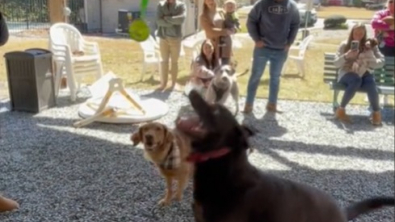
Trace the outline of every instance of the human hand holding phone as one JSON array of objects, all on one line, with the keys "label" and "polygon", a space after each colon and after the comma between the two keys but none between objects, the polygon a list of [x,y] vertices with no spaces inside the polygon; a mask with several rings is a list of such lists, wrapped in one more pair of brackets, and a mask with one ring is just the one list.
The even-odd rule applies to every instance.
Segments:
[{"label": "human hand holding phone", "polygon": [[359,41],[352,41],[351,43],[350,50],[346,53],[345,57],[348,59],[353,59],[357,57],[359,52]]},{"label": "human hand holding phone", "polygon": [[353,59],[357,58],[358,54],[359,54],[359,50],[357,49],[358,50],[354,50],[350,49],[345,55],[346,58],[349,59]]}]

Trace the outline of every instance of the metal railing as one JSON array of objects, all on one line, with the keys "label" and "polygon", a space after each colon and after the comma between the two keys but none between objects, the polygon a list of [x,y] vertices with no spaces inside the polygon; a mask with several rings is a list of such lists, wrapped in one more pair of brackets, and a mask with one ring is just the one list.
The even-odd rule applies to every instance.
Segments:
[{"label": "metal railing", "polygon": [[[47,29],[51,26],[49,15],[47,0],[0,0],[0,11],[5,15],[10,33],[15,33],[22,32],[28,30],[32,30]],[[74,24],[80,26],[85,24],[85,21],[81,21],[81,11],[84,11],[84,0],[68,0],[68,7],[72,10],[69,19],[69,23]]]},{"label": "metal railing", "polygon": [[47,4],[47,0],[0,0],[0,10],[5,16],[7,20],[7,24],[10,32],[17,32],[25,30],[34,29],[42,29],[50,27],[49,18]]}]

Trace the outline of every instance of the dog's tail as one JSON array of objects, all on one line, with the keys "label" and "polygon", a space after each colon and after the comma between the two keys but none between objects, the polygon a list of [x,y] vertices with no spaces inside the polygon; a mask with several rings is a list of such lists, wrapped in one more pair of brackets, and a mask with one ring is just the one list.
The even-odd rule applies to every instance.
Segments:
[{"label": "dog's tail", "polygon": [[359,215],[364,214],[377,209],[387,206],[394,206],[395,204],[395,198],[393,197],[374,197],[372,198],[366,199],[359,202],[353,204],[353,205],[349,206],[345,209],[348,221],[352,220],[359,216]]},{"label": "dog's tail", "polygon": [[246,69],[244,72],[236,74],[236,77],[239,77],[244,75],[248,73],[249,69]]}]

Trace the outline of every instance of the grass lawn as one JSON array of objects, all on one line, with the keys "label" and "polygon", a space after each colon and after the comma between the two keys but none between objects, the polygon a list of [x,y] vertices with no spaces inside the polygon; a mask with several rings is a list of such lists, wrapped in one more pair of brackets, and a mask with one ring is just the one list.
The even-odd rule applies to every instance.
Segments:
[{"label": "grass lawn", "polygon": [[[285,71],[281,82],[281,89],[279,97],[282,99],[317,101],[331,102],[332,93],[327,85],[323,83],[323,52],[335,52],[338,44],[342,39],[337,40],[339,41],[331,40],[332,45],[328,44],[324,40],[325,45],[319,45],[319,42],[314,43],[306,53],[306,75],[304,80],[298,77],[295,65],[291,61],[284,70]],[[139,82],[140,78],[142,59],[142,54],[139,45],[130,40],[122,39],[114,39],[95,37],[87,37],[88,40],[99,42],[102,58],[104,72],[112,71],[117,75],[125,80],[127,87],[140,88],[153,88],[157,86],[159,78],[155,69],[150,70],[146,74],[143,82]],[[2,48],[1,57],[3,57],[4,52],[19,50],[35,47],[42,48],[47,48],[47,41],[43,39],[17,39],[13,38]],[[235,59],[239,62],[238,71],[240,72],[251,66],[251,56],[253,47],[252,43],[244,43],[244,48],[235,52]],[[180,71],[178,81],[179,84],[184,85],[188,78],[189,72],[190,52],[186,50],[187,54],[187,62],[184,66],[182,58],[180,61]],[[267,68],[261,81],[257,97],[267,97],[268,93],[269,77]],[[241,94],[245,96],[248,77],[250,75],[244,75],[238,79],[240,87]],[[0,62],[0,81],[6,81],[6,72],[4,62],[4,58]],[[359,95],[353,101],[353,103],[364,103],[364,95]],[[155,81],[150,78],[152,73],[155,73]]]},{"label": "grass lawn", "polygon": [[317,13],[318,18],[327,18],[333,15],[342,15],[346,17],[348,19],[355,19],[368,20],[372,19],[373,15],[374,15],[375,11],[368,10],[364,8],[347,7],[337,6],[329,6],[325,7],[321,6]]}]

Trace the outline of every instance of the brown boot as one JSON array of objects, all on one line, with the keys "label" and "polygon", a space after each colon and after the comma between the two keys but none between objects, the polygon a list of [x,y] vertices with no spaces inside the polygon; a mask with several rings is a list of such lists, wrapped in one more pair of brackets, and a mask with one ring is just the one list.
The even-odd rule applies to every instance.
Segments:
[{"label": "brown boot", "polygon": [[19,208],[19,204],[13,200],[0,196],[0,212],[2,212],[11,211],[16,209]]},{"label": "brown boot", "polygon": [[381,113],[380,111],[375,111],[377,112],[373,112],[371,118],[371,123],[376,126],[378,126],[382,124],[382,120]]},{"label": "brown boot", "polygon": [[284,113],[280,110],[279,110],[276,104],[268,103],[266,107],[266,110],[269,112],[280,113]]},{"label": "brown boot", "polygon": [[349,117],[348,117],[344,108],[340,107],[338,107],[336,111],[335,116],[336,118],[343,122],[350,123],[351,123],[351,121]]},{"label": "brown boot", "polygon": [[248,114],[252,113],[253,109],[253,105],[246,104],[244,108],[243,113]]},{"label": "brown boot", "polygon": [[62,77],[61,80],[60,88],[63,89],[67,88],[67,78],[66,77]]}]

